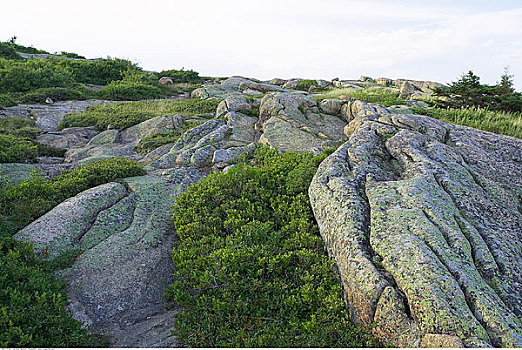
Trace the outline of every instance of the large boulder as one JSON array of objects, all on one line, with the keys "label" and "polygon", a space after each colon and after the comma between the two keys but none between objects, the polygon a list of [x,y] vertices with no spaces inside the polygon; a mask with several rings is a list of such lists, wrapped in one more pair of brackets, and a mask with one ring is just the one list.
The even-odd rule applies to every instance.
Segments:
[{"label": "large boulder", "polygon": [[337,116],[321,113],[316,100],[308,94],[286,93],[269,93],[261,100],[259,119],[256,126],[262,133],[259,140],[262,143],[283,151],[294,151],[301,152],[310,151],[316,153],[320,153],[326,148],[334,146],[344,139],[343,129],[346,123]]},{"label": "large boulder", "polygon": [[441,122],[424,116],[392,114],[357,115],[347,128],[349,140],[321,164],[311,184],[309,193],[314,213],[329,253],[337,262],[348,305],[355,321],[373,329],[374,334],[398,347],[435,346],[472,347],[483,346],[522,347],[522,206],[522,140]]}]

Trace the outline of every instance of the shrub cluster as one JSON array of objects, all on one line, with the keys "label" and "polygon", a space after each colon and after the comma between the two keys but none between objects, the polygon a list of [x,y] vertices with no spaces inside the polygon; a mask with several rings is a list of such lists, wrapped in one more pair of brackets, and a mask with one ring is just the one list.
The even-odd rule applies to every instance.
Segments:
[{"label": "shrub cluster", "polygon": [[44,145],[34,140],[40,130],[36,126],[35,122],[31,119],[20,117],[7,117],[0,120],[0,163],[34,162],[38,156],[54,156],[61,157],[65,154],[65,149],[60,149]]},{"label": "shrub cluster", "polygon": [[500,82],[492,86],[480,83],[480,78],[471,71],[462,75],[458,81],[452,83],[446,88],[439,88],[435,90],[436,95],[443,98],[439,99],[436,105],[437,107],[454,108],[468,108],[473,107],[510,112],[522,112],[522,93],[516,92],[513,87],[513,76],[509,75],[507,71],[501,76]]},{"label": "shrub cluster", "polygon": [[299,90],[303,91],[307,91],[309,90],[311,86],[315,86],[317,85],[317,81],[315,80],[308,80],[304,79],[306,80],[299,80],[297,83],[296,89]]},{"label": "shrub cluster", "polygon": [[202,82],[203,78],[199,76],[199,73],[192,70],[187,70],[182,69],[178,70],[171,69],[173,70],[165,70],[160,72],[155,75],[159,78],[164,77],[170,77],[173,81],[173,83],[197,83]]},{"label": "shrub cluster", "polygon": [[176,332],[187,345],[195,347],[358,347],[379,345],[374,338],[355,326],[349,321],[334,263],[325,253],[307,196],[307,189],[318,165],[325,155],[315,157],[310,154],[282,153],[264,147],[255,151],[253,158],[240,163],[227,173],[214,173],[201,182],[192,186],[188,191],[177,199],[173,217],[179,241],[173,251],[176,282],[167,290],[167,298],[184,307],[176,317]]},{"label": "shrub cluster", "polygon": [[184,114],[188,116],[201,114],[214,113],[220,100],[208,99],[209,100],[190,99],[185,100],[142,101],[95,105],[80,113],[69,114],[63,118],[59,125],[59,130],[67,127],[86,126],[95,126],[99,130],[105,130],[109,127],[113,128],[122,129],[135,125],[148,119],[162,115]]},{"label": "shrub cluster", "polygon": [[0,347],[90,347],[97,344],[96,338],[88,334],[86,329],[81,328],[81,323],[72,318],[67,307],[67,300],[62,283],[54,278],[46,263],[38,259],[35,255],[31,245],[14,241],[12,238],[0,238],[0,299]]},{"label": "shrub cluster", "polygon": [[86,164],[67,172],[61,174],[53,179],[44,179],[40,174],[35,174],[31,177],[16,185],[3,183],[0,189],[0,235],[11,235],[45,213],[64,200],[95,186],[122,178],[142,175],[146,173],[137,162],[122,158],[101,160]]}]

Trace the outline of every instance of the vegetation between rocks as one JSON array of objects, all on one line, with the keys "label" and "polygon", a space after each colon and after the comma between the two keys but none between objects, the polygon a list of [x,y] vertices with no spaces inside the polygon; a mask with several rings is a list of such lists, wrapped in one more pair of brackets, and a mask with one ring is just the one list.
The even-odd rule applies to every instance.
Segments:
[{"label": "vegetation between rocks", "polygon": [[11,184],[5,180],[0,181],[0,236],[11,236],[26,225],[33,221],[63,201],[87,189],[122,178],[142,175],[146,173],[137,162],[121,158],[95,161],[85,164],[68,172],[63,173],[53,179],[45,179],[38,173],[18,184]]},{"label": "vegetation between rocks", "polygon": [[341,295],[342,291],[335,270],[335,263],[327,257],[310,207],[307,189],[317,167],[327,154],[315,157],[311,154],[283,153],[264,147],[256,150],[253,156],[245,159],[227,173],[214,173],[201,182],[192,186],[188,191],[177,199],[173,217],[179,241],[173,251],[176,282],[167,290],[167,298],[184,307],[176,317],[176,332],[187,345],[197,347],[295,347],[374,346],[379,345],[374,338],[351,324]]},{"label": "vegetation between rocks", "polygon": [[515,137],[522,139],[522,113],[498,111],[474,107],[469,108],[449,109],[437,108],[411,108],[413,112],[429,116],[445,122],[471,127],[482,130]]},{"label": "vegetation between rocks", "polygon": [[12,239],[4,237],[0,239],[0,301],[0,347],[91,347],[98,342],[97,337],[88,334],[86,329],[82,328],[80,323],[72,318],[67,307],[67,300],[64,290],[64,284],[54,278],[49,264],[36,257],[31,244],[18,242]]},{"label": "vegetation between rocks", "polygon": [[190,121],[184,121],[181,133],[174,130],[170,132],[166,133],[159,133],[148,136],[140,140],[140,142],[134,147],[140,154],[145,155],[151,151],[161,146],[171,143],[175,143],[184,132],[193,128],[203,123],[202,121],[194,120]]},{"label": "vegetation between rocks", "polygon": [[86,111],[79,113],[69,114],[60,122],[59,129],[77,126],[95,126],[99,130],[104,130],[110,127],[111,128],[123,129],[140,123],[151,118],[163,115],[182,114],[187,116],[201,114],[214,113],[220,100],[210,99],[206,100],[192,99],[184,100],[143,101],[97,105],[89,107]]},{"label": "vegetation between rocks", "polygon": [[368,87],[363,89],[349,88],[334,88],[320,94],[313,96],[319,101],[330,98],[339,98],[342,96],[350,97],[368,103],[374,103],[388,106],[405,104],[405,100],[399,97],[400,93],[399,90],[380,87]]},{"label": "vegetation between rocks", "polygon": [[33,162],[40,156],[63,156],[66,150],[44,145],[34,140],[37,135],[40,131],[33,120],[21,117],[7,117],[0,120],[0,163]]}]

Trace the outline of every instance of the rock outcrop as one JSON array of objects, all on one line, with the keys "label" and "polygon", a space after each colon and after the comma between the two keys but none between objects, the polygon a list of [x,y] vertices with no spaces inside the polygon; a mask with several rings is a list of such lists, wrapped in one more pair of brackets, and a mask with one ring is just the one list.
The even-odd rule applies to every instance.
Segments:
[{"label": "rock outcrop", "polygon": [[181,345],[170,330],[174,328],[176,310],[166,311],[162,292],[167,284],[172,282],[171,252],[174,238],[170,212],[175,197],[185,191],[188,186],[202,178],[203,173],[193,168],[178,168],[149,174],[145,176],[125,179],[123,184],[110,183],[87,190],[64,202],[19,232],[14,237],[19,240],[34,242],[36,251],[52,256],[75,252],[79,254],[71,267],[60,273],[67,283],[67,291],[74,317],[80,320],[94,332],[112,337],[112,347],[172,347]]},{"label": "rock outcrop", "polygon": [[[56,132],[58,121],[69,111],[83,110],[91,103],[34,107],[33,113],[18,106],[46,132],[38,137],[38,142],[68,149],[65,164],[55,164],[53,159],[42,160],[42,164],[1,165],[1,170],[20,180],[36,169],[51,172],[96,159],[123,156],[146,164],[147,175],[98,186],[67,200],[20,231],[14,238],[33,242],[38,252],[48,256],[78,254],[71,267],[62,271],[74,315],[97,333],[112,336],[114,346],[169,347],[182,345],[172,334],[176,310],[165,310],[162,289],[170,282],[173,239],[170,211],[177,195],[212,171],[228,171],[239,157],[259,143],[284,151],[320,153],[327,148],[341,146],[321,164],[311,184],[309,194],[316,219],[330,255],[336,260],[352,318],[386,342],[403,347],[522,346],[522,141],[455,125],[412,114],[408,106],[418,102],[407,101],[408,105],[389,107],[361,102],[347,96],[318,101],[309,93],[294,90],[299,80],[273,79],[267,82],[241,77],[233,77],[220,81],[216,80],[193,91],[192,97],[222,99],[214,116],[160,116],[123,130],[96,131],[92,128],[71,128]],[[182,134],[176,142],[158,147],[144,156],[134,148],[144,138],[171,130]],[[382,78],[378,83],[401,87],[405,99],[430,92],[436,85],[430,83]],[[379,85],[362,76],[360,80],[317,81],[317,87],[335,86],[356,88]],[[200,124],[183,133],[187,121]],[[2,113],[18,113],[14,107]]]},{"label": "rock outcrop", "polygon": [[433,346],[497,346],[522,347],[522,205],[522,140],[444,123],[424,116],[392,114],[357,115],[344,130],[350,139],[321,164],[311,184],[309,193],[314,213],[329,252],[337,262],[349,307],[354,320],[369,327],[382,339],[400,347]]}]

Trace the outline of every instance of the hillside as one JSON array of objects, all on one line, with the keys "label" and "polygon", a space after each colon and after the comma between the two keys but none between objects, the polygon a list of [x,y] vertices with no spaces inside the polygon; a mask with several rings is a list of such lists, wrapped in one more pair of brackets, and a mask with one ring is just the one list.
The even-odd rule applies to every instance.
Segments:
[{"label": "hillside", "polygon": [[367,77],[326,80],[305,79],[201,78],[197,72],[181,70],[147,72],[131,62],[118,59],[87,59],[71,53],[52,54],[10,43],[0,43],[0,62],[0,265],[3,269],[0,342],[4,347],[41,346],[192,347],[371,347],[389,345],[400,347],[522,347],[522,112],[522,95],[513,90],[509,75],[497,86],[483,85],[470,73],[448,86],[435,82]]}]

